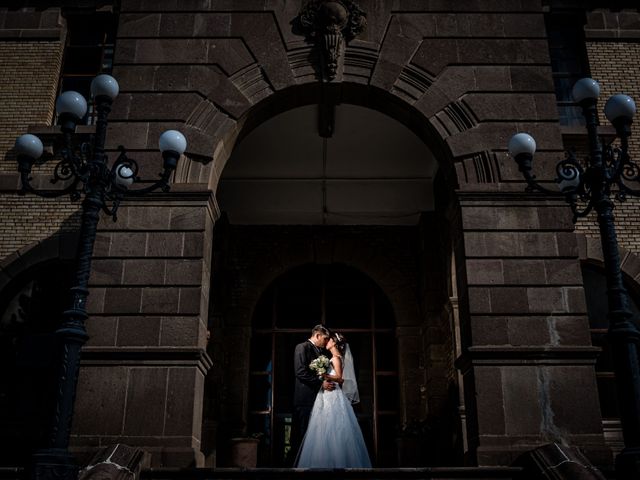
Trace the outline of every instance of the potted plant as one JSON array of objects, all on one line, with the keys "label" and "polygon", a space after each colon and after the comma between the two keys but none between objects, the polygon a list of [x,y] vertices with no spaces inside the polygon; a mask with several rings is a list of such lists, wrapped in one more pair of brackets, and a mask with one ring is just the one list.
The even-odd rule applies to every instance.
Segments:
[{"label": "potted plant", "polygon": [[255,433],[248,436],[231,438],[231,466],[238,468],[257,468],[258,448],[263,433]]}]

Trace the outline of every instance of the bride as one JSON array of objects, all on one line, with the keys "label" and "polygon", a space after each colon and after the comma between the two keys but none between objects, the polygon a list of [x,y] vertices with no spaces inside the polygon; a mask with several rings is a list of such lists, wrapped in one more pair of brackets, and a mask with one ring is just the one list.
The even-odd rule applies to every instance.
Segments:
[{"label": "bride", "polygon": [[333,390],[320,390],[317,394],[306,433],[295,463],[295,467],[302,468],[371,468],[371,464],[361,431],[351,404],[359,402],[359,397],[351,352],[343,335],[334,332],[326,346],[332,355],[330,369],[324,376],[326,380],[335,382],[338,387]]}]

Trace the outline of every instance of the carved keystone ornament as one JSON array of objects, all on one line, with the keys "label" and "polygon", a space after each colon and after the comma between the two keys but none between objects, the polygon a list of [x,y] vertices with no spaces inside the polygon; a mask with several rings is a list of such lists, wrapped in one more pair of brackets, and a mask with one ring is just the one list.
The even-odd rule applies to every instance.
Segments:
[{"label": "carved keystone ornament", "polygon": [[325,76],[329,81],[335,78],[339,62],[342,58],[346,42],[350,41],[363,31],[366,26],[366,14],[353,2],[349,0],[309,0],[301,10],[298,18],[303,32],[309,37],[315,40],[316,45],[320,50]]}]

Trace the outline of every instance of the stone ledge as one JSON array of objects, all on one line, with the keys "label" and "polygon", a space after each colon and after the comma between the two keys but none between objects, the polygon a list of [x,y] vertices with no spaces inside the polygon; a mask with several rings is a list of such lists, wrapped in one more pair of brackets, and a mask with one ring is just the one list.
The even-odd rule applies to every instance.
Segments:
[{"label": "stone ledge", "polygon": [[4,41],[17,39],[22,40],[29,40],[44,41],[51,40],[60,41],[64,34],[64,30],[58,28],[46,29],[40,29],[37,28],[33,29],[0,29],[0,40],[4,40]]},{"label": "stone ledge", "polygon": [[182,479],[194,480],[215,478],[224,479],[324,479],[328,478],[337,479],[423,479],[427,480],[452,479],[460,480],[473,479],[518,479],[523,470],[516,467],[434,467],[432,468],[382,468],[360,469],[340,469],[256,468],[252,469],[230,468],[158,469],[148,469],[141,472],[140,478],[148,480],[153,479],[177,480]]},{"label": "stone ledge", "polygon": [[141,365],[166,366],[196,366],[205,374],[213,365],[213,361],[204,349],[191,347],[113,347],[86,347],[82,349],[81,366],[137,366]]},{"label": "stone ledge", "polygon": [[541,365],[561,366],[574,365],[594,365],[597,357],[601,351],[600,347],[586,346],[551,346],[547,347],[531,346],[473,346],[455,360],[455,366],[464,372],[472,367],[481,366],[508,366]]}]

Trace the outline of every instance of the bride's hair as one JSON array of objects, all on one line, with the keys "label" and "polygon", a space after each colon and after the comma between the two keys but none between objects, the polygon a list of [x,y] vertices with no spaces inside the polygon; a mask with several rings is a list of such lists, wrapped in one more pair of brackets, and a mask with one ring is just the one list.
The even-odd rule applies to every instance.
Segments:
[{"label": "bride's hair", "polygon": [[337,332],[334,332],[331,337],[334,341],[341,355],[344,355],[346,349],[347,343],[346,338],[341,334]]}]

